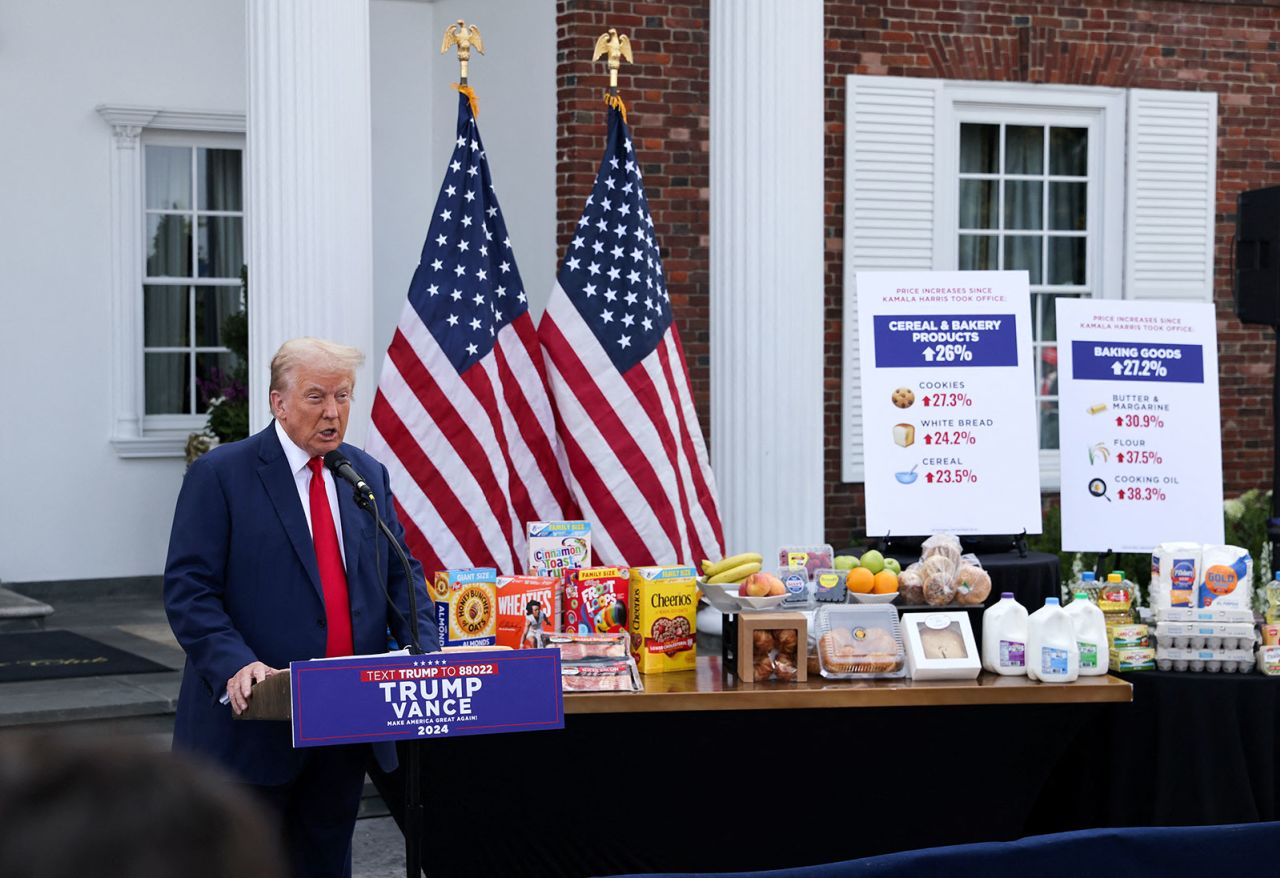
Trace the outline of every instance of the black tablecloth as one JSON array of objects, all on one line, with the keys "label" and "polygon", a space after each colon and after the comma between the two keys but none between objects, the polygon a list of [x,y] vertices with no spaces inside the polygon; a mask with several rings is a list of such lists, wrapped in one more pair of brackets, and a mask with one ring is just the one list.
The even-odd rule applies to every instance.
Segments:
[{"label": "black tablecloth", "polygon": [[1210,824],[1280,820],[1280,679],[1256,674],[1220,674],[1148,671],[1120,675],[1134,685],[1134,703],[1103,706],[1097,718],[1069,748],[1046,785],[1031,822],[1034,831],[1100,827]]}]

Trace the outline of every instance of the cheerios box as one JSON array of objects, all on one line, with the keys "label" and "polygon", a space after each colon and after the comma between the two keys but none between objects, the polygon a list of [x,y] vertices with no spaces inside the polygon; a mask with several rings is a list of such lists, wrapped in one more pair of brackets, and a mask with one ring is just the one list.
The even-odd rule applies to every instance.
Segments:
[{"label": "cheerios box", "polygon": [[492,568],[470,568],[439,571],[434,574],[433,591],[440,646],[492,646],[496,644],[497,616],[496,570]]},{"label": "cheerios box", "polygon": [[590,567],[565,572],[563,592],[563,627],[566,632],[584,634],[601,634],[625,631],[628,624],[627,605],[630,582],[628,567]]},{"label": "cheerios box", "polygon": [[696,571],[693,566],[667,566],[633,567],[630,572],[630,599],[628,609],[628,626],[631,637],[631,651],[641,673],[656,673],[691,670],[696,666],[696,614],[697,594]]}]

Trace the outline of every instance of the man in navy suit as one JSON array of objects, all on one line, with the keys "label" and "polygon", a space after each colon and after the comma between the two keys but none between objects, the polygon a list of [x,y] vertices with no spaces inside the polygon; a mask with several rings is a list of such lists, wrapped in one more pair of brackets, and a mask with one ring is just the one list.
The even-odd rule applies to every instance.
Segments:
[{"label": "man in navy suit", "polygon": [[[319,464],[324,454],[339,448],[375,490],[380,515],[403,545],[385,467],[359,449],[343,444],[360,353],[356,349],[315,338],[285,342],[272,361],[270,399],[274,422],[253,437],[213,449],[193,464],[183,482],[175,513],[164,580],[165,606],[173,631],[187,654],[174,731],[174,746],[213,758],[254,788],[280,813],[296,875],[350,876],[351,839],[363,783],[366,745],[293,750],[288,722],[233,720],[246,708],[254,684],[288,669],[289,661],[386,651],[388,625],[398,643],[409,645],[408,585],[390,547],[383,544],[371,516],[357,507],[350,489]],[[417,561],[411,561],[419,611],[418,637],[426,652],[439,649],[432,608]],[[372,745],[383,771],[396,767],[392,744]],[[388,607],[388,594],[399,612]]]}]

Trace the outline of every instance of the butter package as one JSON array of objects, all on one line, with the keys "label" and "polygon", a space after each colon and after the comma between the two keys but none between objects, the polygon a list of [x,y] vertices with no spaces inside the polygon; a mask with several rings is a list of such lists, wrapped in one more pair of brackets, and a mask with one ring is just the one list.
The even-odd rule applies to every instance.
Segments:
[{"label": "butter package", "polygon": [[567,571],[564,576],[563,619],[563,630],[570,633],[589,634],[613,633],[627,630],[627,596],[629,588],[629,567],[592,567]]},{"label": "butter package", "polygon": [[496,646],[497,619],[496,569],[492,568],[471,568],[435,572],[433,590],[440,646]]},{"label": "butter package", "polygon": [[1150,637],[1149,626],[1142,624],[1128,624],[1107,627],[1108,642],[1111,649],[1143,648],[1150,647]]},{"label": "butter package", "polygon": [[1109,654],[1110,671],[1128,671],[1151,670],[1155,668],[1156,649],[1144,647],[1110,649]]},{"label": "butter package", "polygon": [[543,648],[548,645],[548,636],[559,630],[559,580],[554,577],[524,576],[502,576],[496,578],[497,622],[496,645],[517,649]]},{"label": "butter package", "polygon": [[1250,554],[1246,549],[1228,545],[1205,545],[1202,555],[1202,576],[1197,607],[1223,607],[1252,608],[1252,594],[1253,562]]},{"label": "butter package", "polygon": [[1280,646],[1264,646],[1259,648],[1256,654],[1257,669],[1264,674],[1274,676],[1280,675]]},{"label": "butter package", "polygon": [[636,567],[630,569],[630,598],[628,613],[632,654],[642,674],[692,670],[696,661],[696,634],[697,574],[694,566]]},{"label": "butter package", "polygon": [[528,571],[530,575],[560,577],[567,569],[591,567],[590,521],[559,521],[545,522],[537,521],[527,523],[528,553]]}]

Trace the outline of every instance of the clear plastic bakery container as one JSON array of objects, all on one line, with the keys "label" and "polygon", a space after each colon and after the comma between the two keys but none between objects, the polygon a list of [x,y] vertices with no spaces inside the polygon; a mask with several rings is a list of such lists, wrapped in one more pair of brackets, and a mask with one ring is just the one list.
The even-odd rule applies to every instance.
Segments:
[{"label": "clear plastic bakery container", "polygon": [[840,606],[822,606],[816,611],[814,625],[821,676],[832,679],[888,679],[905,677],[907,672],[905,652],[898,614],[894,607],[886,605],[844,605]]}]

